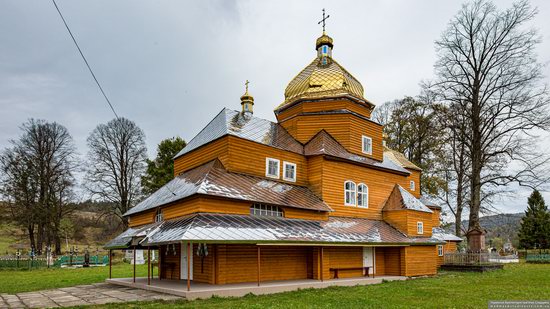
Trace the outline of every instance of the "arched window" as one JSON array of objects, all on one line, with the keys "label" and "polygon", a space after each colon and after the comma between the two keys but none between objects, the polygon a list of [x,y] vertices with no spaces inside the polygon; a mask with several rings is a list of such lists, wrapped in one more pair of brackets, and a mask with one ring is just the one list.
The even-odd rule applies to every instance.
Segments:
[{"label": "arched window", "polygon": [[359,207],[363,207],[368,208],[368,187],[364,184],[362,183],[357,186],[357,204]]},{"label": "arched window", "polygon": [[260,204],[253,204],[250,208],[250,213],[251,215],[260,216],[269,216],[280,217],[284,217],[284,213],[282,209],[279,207],[270,205]]},{"label": "arched window", "polygon": [[355,206],[356,204],[356,184],[352,181],[346,181],[345,184],[345,205],[351,206]]}]

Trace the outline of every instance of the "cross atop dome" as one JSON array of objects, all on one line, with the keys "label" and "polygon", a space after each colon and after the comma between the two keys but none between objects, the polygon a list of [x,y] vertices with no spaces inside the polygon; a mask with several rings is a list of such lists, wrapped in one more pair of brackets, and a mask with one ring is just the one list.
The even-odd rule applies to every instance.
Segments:
[{"label": "cross atop dome", "polygon": [[325,17],[325,8],[322,9],[323,15],[323,16],[322,20],[317,23],[320,24],[322,23],[323,33],[324,35],[325,31],[325,21],[331,16],[329,15]]},{"label": "cross atop dome", "polygon": [[324,58],[324,63],[327,63],[326,58],[327,57],[332,57],[333,41],[333,39],[327,35],[325,31],[326,21],[330,16],[325,14],[325,10],[323,7],[323,16],[322,20],[318,22],[318,24],[322,24],[323,31],[322,36],[317,39],[316,42],[316,49],[318,53],[318,57],[323,58]]},{"label": "cross atop dome", "polygon": [[241,96],[242,114],[245,115],[251,115],[253,114],[253,110],[254,100],[253,96],[248,93],[248,86],[250,82],[246,79],[245,86],[245,93]]}]

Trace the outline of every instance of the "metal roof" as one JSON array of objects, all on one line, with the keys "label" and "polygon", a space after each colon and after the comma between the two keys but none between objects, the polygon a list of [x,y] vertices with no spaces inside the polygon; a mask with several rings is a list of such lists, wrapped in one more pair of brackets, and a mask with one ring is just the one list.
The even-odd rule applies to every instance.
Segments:
[{"label": "metal roof", "polygon": [[190,170],[176,177],[137,205],[126,212],[125,216],[152,209],[197,194],[236,199],[260,203],[319,211],[333,211],[330,207],[307,187],[288,184],[253,176],[227,172],[220,161],[216,159],[198,167]]},{"label": "metal roof", "polygon": [[142,237],[141,238],[146,236],[153,228],[157,227],[160,223],[153,223],[142,226],[138,227],[131,227],[107,243],[103,248],[108,249],[127,248],[130,244],[134,238]]},{"label": "metal roof", "polygon": [[383,211],[402,210],[412,210],[429,213],[433,213],[433,211],[426,206],[418,199],[413,195],[401,186],[396,184],[393,189],[388,198],[387,198],[383,207]]},{"label": "metal roof", "polygon": [[439,240],[444,241],[462,241],[463,239],[453,234],[449,233],[448,233],[443,229],[438,227],[434,227],[433,229],[432,227],[432,237]]},{"label": "metal roof", "polygon": [[175,157],[176,158],[195,149],[226,135],[234,136],[259,143],[278,148],[302,154],[303,152],[303,146],[297,141],[280,125],[271,121],[248,115],[246,115],[234,110],[224,108],[216,117],[193,138]]},{"label": "metal roof", "polygon": [[422,171],[422,169],[407,159],[404,154],[398,151],[391,149],[386,146],[384,146],[384,156],[393,161],[402,167],[419,171]]},{"label": "metal roof", "polygon": [[[409,238],[382,220],[375,220],[354,218],[330,217],[328,221],[318,221],[246,215],[214,214],[208,214],[200,213],[165,222],[149,233],[142,243],[144,245],[154,245],[177,242],[188,240],[206,242],[257,242],[314,243],[399,244],[420,243]],[[434,242],[433,239],[425,238],[426,243]]]},{"label": "metal roof", "polygon": [[435,202],[435,198],[430,196],[423,195],[420,197],[420,201],[425,205],[428,207],[432,207],[441,209],[442,207],[438,204]]},{"label": "metal roof", "polygon": [[330,155],[336,157],[345,159],[379,168],[397,171],[406,174],[410,174],[409,171],[399,165],[388,159],[384,155],[384,159],[382,162],[366,157],[350,153],[337,141],[327,132],[322,130],[314,136],[304,147],[304,153],[306,156],[311,155]]}]

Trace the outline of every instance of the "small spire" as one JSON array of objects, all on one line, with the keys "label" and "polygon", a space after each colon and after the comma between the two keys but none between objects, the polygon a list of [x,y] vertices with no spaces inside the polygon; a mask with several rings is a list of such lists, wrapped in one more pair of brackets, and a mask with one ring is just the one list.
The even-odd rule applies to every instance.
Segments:
[{"label": "small spire", "polygon": [[254,98],[248,92],[248,86],[250,82],[246,79],[245,86],[245,93],[241,96],[242,114],[245,115],[252,115],[253,113]]}]

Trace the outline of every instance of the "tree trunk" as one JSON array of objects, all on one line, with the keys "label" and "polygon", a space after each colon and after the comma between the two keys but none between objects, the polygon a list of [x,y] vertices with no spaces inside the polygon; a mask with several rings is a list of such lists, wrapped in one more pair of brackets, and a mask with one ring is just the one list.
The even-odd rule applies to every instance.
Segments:
[{"label": "tree trunk", "polygon": [[462,219],[463,203],[462,193],[463,189],[461,184],[460,184],[457,189],[457,203],[455,215],[455,235],[459,237],[461,237],[462,233],[462,228],[461,223]]},{"label": "tree trunk", "polygon": [[30,223],[27,228],[29,235],[29,237],[31,248],[36,248],[36,244],[34,230],[34,224]]},{"label": "tree trunk", "polygon": [[55,254],[57,255],[61,255],[62,253],[61,248],[62,250],[61,239],[58,233],[56,233],[55,238]]}]

